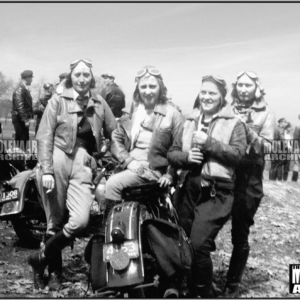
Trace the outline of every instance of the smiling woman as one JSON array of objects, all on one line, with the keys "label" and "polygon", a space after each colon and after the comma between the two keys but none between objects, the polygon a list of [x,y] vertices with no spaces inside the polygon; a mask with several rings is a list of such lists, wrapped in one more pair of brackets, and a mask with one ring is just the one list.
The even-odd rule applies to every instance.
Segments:
[{"label": "smiling woman", "polygon": [[168,165],[167,152],[175,139],[180,133],[182,122],[182,117],[179,111],[167,102],[166,90],[160,71],[156,68],[152,66],[146,66],[136,73],[136,87],[133,96],[135,104],[134,112],[127,118],[122,119],[113,133],[111,151],[113,157],[119,162],[123,169],[123,171],[110,177],[106,184],[106,189],[105,193],[106,201],[106,206],[101,234],[104,235],[105,222],[110,211],[114,205],[121,201],[123,188],[134,186],[152,181],[159,182],[161,187],[168,187],[172,182],[174,174]]},{"label": "smiling woman", "polygon": [[[92,65],[91,61],[84,59],[73,61],[70,66],[71,70],[61,91],[57,91],[50,100],[44,112],[37,135],[38,145],[38,160],[41,166],[37,170],[37,178],[47,219],[47,231],[44,244],[40,252],[29,255],[28,262],[33,269],[35,288],[44,288],[44,270],[48,266],[49,279],[48,284],[49,288],[56,290],[60,288],[62,280],[62,250],[87,226],[91,207],[94,196],[92,192],[93,188],[92,178],[96,165],[92,156],[92,152],[101,152],[101,140],[103,136],[102,129],[105,137],[110,139],[112,131],[116,128],[116,121],[109,107],[105,101],[91,90],[95,85],[95,80],[91,69]],[[67,208],[69,213],[68,223],[64,222]]]},{"label": "smiling woman", "polygon": [[233,191],[235,175],[235,166],[245,153],[246,145],[246,135],[244,126],[240,120],[236,118],[231,107],[225,99],[227,90],[225,79],[210,75],[203,77],[199,95],[196,100],[196,106],[192,115],[188,117],[183,127],[182,136],[175,141],[168,154],[168,158],[172,167],[182,169],[174,197],[175,203],[179,218],[179,222],[191,239],[195,252],[196,257],[193,277],[195,285],[194,289],[195,295],[204,298],[216,298],[218,294],[212,283],[213,269],[210,253],[216,249],[215,240],[218,233],[230,216],[233,203]]}]

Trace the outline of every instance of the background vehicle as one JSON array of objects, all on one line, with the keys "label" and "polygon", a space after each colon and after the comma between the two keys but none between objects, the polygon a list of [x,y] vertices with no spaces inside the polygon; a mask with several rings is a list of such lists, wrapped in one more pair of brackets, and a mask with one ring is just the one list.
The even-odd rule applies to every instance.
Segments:
[{"label": "background vehicle", "polygon": [[42,238],[40,222],[45,220],[43,210],[40,204],[39,197],[36,185],[34,173],[31,169],[36,165],[37,161],[35,156],[27,154],[19,149],[6,149],[4,143],[0,141],[2,159],[0,159],[0,168],[1,172],[0,179],[0,189],[1,193],[0,204],[0,220],[6,220],[11,222],[20,240],[28,246],[37,246],[38,242],[36,241]]}]

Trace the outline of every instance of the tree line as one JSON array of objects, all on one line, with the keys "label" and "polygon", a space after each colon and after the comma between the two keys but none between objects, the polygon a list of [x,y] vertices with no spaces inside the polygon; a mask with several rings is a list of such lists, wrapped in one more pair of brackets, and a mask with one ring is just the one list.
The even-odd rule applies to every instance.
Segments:
[{"label": "tree line", "polygon": [[[0,71],[0,118],[4,118],[6,122],[11,117],[12,101],[12,94],[18,83],[12,79],[7,77],[4,73]],[[58,83],[58,81],[53,83],[53,82],[47,80],[47,78],[42,77],[37,80],[35,78],[34,81],[30,88],[31,92],[31,95],[33,99],[33,103],[39,100],[39,95],[40,97],[42,87],[46,83],[51,83],[54,85]],[[96,93],[100,93],[103,87],[103,82],[101,76],[95,76],[96,84]]]}]

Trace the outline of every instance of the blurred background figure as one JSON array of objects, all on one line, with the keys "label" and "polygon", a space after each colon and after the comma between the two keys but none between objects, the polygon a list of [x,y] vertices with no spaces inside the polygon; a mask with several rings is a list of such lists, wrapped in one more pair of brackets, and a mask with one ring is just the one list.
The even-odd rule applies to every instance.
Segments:
[{"label": "blurred background figure", "polygon": [[[298,155],[297,159],[295,159],[293,170],[292,181],[293,181],[297,182],[298,180],[300,164],[300,160],[299,157],[300,153],[298,153]],[[293,137],[294,141],[294,143],[298,142],[298,146],[299,148],[300,147],[300,123],[298,123],[298,124],[295,128]],[[299,113],[298,119],[300,120],[300,115]]]},{"label": "blurred background figure", "polygon": [[[278,138],[280,141],[279,149],[284,149],[287,145],[286,141],[291,139],[292,138],[291,133],[291,123],[287,122],[285,118],[282,118],[278,120],[279,134]],[[277,180],[282,181],[282,180],[286,181],[288,177],[288,174],[290,166],[290,160],[285,159],[281,159],[277,161]]]},{"label": "blurred background figure", "polygon": [[[274,132],[274,140],[278,143],[278,147],[282,148],[282,144],[281,140],[285,139],[284,138],[284,129],[287,124],[287,120],[286,122],[285,118],[280,118],[277,122]],[[280,162],[279,161],[274,159],[274,160],[271,161],[271,166],[269,172],[269,180],[276,180],[278,177],[278,171],[280,164]],[[277,149],[274,149],[276,152],[277,154]]]},{"label": "blurred background figure", "polygon": [[68,74],[66,71],[65,73],[61,73],[59,76],[59,81],[56,85],[55,83],[55,88],[54,90],[59,93],[61,93],[63,89],[62,84],[68,75]]},{"label": "blurred background figure", "polygon": [[20,147],[24,151],[27,149],[26,144],[29,139],[29,131],[30,121],[33,117],[32,101],[32,97],[30,93],[29,86],[31,85],[33,78],[33,72],[30,70],[26,70],[21,73],[21,81],[16,88],[13,93],[12,100],[12,122],[14,126],[15,130],[15,141],[24,141],[24,147]]},{"label": "blurred background figure", "polygon": [[125,108],[125,96],[123,92],[119,86],[114,82],[115,78],[114,74],[109,73],[105,73],[100,76],[103,78],[104,86],[103,90],[101,92],[101,96],[104,98],[111,109],[113,113],[116,118],[120,118],[122,115],[122,109]]},{"label": "blurred background figure", "polygon": [[65,73],[61,73],[59,76],[59,83],[60,83],[67,77],[68,73],[66,71]]},{"label": "blurred background figure", "polygon": [[45,83],[39,94],[39,98],[33,108],[33,114],[37,116],[36,121],[35,134],[37,134],[37,133],[42,116],[45,109],[48,103],[48,101],[52,96],[54,92],[54,88],[52,84],[48,83]]}]

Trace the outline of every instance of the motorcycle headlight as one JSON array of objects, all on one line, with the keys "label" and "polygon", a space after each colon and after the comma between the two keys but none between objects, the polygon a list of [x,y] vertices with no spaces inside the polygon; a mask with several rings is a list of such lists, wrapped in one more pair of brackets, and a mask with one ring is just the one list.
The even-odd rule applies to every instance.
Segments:
[{"label": "motorcycle headlight", "polygon": [[124,241],[125,237],[124,230],[123,231],[121,227],[114,227],[111,232],[111,235],[113,243],[119,243]]},{"label": "motorcycle headlight", "polygon": [[19,201],[10,201],[12,202],[8,202],[3,204],[0,216],[3,215],[5,215],[12,214],[18,211]]}]

